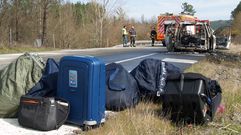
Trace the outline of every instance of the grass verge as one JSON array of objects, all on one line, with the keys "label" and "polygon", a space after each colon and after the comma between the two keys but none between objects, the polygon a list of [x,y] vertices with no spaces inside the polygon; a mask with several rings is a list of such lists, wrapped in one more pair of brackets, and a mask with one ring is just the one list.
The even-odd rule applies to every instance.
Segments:
[{"label": "grass verge", "polygon": [[[148,102],[141,102],[136,108],[123,111],[114,116],[109,118],[103,127],[99,128],[86,132],[80,132],[80,134],[97,135],[147,135],[145,134],[156,135],[158,134],[163,135],[183,134],[192,135],[198,135],[209,134],[213,135],[220,134],[241,134],[241,84],[241,76],[240,61],[234,61],[230,62],[219,58],[224,58],[221,56],[219,57],[211,55],[206,58],[206,59],[199,62],[189,68],[184,72],[193,72],[200,73],[210,78],[218,80],[223,90],[223,96],[222,103],[225,107],[225,112],[221,114],[217,113],[213,122],[207,124],[202,126],[191,125],[187,126],[177,126],[173,124],[167,119],[160,115],[161,105]],[[217,55],[223,55],[222,53]]]},{"label": "grass verge", "polygon": [[0,54],[4,54],[15,53],[32,52],[37,52],[50,51],[59,50],[57,49],[51,48],[47,48],[43,47],[39,48],[26,46],[21,46],[23,47],[10,47],[12,48],[6,47],[0,47]]}]

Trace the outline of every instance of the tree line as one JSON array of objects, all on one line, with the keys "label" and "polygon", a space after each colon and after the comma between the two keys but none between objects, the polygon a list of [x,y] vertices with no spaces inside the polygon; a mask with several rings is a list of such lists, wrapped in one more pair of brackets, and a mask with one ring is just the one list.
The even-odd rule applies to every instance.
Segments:
[{"label": "tree line", "polygon": [[[64,0],[0,0],[0,47],[9,47],[36,46],[60,48],[78,48],[101,47],[108,47],[121,43],[122,37],[121,29],[123,25],[127,25],[127,29],[134,25],[137,32],[137,39],[148,39],[151,27],[155,26],[157,18],[156,17],[146,22],[144,15],[139,22],[134,19],[128,19],[124,9],[117,3],[121,0],[90,0],[86,3],[69,3]],[[232,36],[234,37],[234,41],[241,43],[241,1],[231,14],[232,14]],[[182,4],[183,13],[194,15],[195,11],[193,6],[187,3]]]},{"label": "tree line", "polygon": [[153,23],[145,21],[145,18],[141,21],[136,21],[133,19],[127,19],[125,11],[118,5],[119,0],[91,0],[87,3],[69,3],[62,0],[0,0],[0,46],[15,47],[23,46],[27,45],[32,46],[32,45],[45,47],[68,48],[76,48],[99,47],[106,47],[121,43],[121,29],[124,24],[131,28],[131,24],[136,27],[138,34],[138,38],[143,39],[148,38],[147,33],[149,33],[150,28]]}]

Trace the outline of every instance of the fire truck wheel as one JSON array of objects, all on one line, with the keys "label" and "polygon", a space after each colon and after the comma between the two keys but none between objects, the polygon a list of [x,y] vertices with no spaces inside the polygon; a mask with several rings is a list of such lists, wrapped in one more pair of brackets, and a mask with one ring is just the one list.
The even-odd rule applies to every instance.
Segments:
[{"label": "fire truck wheel", "polygon": [[165,48],[166,46],[165,39],[164,41],[163,39],[162,44]]}]

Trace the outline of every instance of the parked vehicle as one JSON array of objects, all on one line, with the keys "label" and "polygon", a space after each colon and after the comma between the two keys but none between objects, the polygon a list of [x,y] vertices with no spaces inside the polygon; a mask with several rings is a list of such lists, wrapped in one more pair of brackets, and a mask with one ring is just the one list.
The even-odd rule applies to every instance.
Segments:
[{"label": "parked vehicle", "polygon": [[216,47],[216,38],[214,34],[212,33],[214,32],[210,26],[210,24],[208,20],[197,20],[194,22],[182,22],[178,25],[179,26],[174,28],[171,26],[168,27],[166,33],[165,42],[168,51],[187,50],[196,50],[209,51],[213,51]]},{"label": "parked vehicle", "polygon": [[231,27],[229,26],[225,26],[227,27],[222,27],[218,29],[214,32],[216,37],[217,50],[218,49],[229,49],[231,44]]}]

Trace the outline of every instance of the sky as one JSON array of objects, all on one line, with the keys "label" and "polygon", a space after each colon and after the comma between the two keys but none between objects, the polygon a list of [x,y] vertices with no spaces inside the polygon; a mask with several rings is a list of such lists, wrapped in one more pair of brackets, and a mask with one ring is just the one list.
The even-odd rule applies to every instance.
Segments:
[{"label": "sky", "polygon": [[[117,1],[119,4],[124,10],[129,18],[133,18],[137,20],[141,20],[141,16],[144,16],[148,20],[154,18],[156,18],[159,14],[168,12],[171,13],[177,14],[181,12],[182,11],[181,6],[182,3],[186,2],[194,6],[194,8],[196,11],[195,17],[196,16],[200,19],[207,19],[212,21],[217,20],[226,20],[230,19],[231,13],[236,7],[240,1],[241,0],[184,0],[186,1],[180,0],[109,0],[112,1]],[[75,2],[79,1],[82,2],[86,2],[89,0],[68,0],[71,2]]]}]

